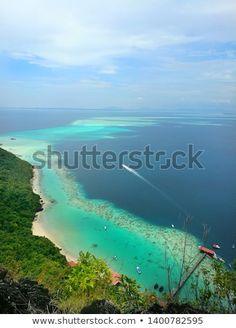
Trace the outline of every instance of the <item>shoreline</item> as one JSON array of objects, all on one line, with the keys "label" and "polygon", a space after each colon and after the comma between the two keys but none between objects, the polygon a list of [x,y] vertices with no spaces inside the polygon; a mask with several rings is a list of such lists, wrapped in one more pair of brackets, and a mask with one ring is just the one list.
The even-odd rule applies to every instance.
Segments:
[{"label": "shoreline", "polygon": [[[63,190],[68,192],[66,183],[65,185],[65,179],[71,182],[70,194],[70,200],[73,204],[75,194],[76,196],[77,202],[79,198],[79,203],[74,204],[89,212],[95,212],[99,215],[103,214],[108,222],[114,223],[114,219],[117,226],[129,231],[132,227],[132,231],[136,232],[138,236],[145,238],[148,234],[148,238],[154,243],[157,244],[158,239],[158,249],[165,249],[165,254],[170,260],[170,266],[178,268],[183,257],[182,251],[178,244],[184,243],[185,234],[177,229],[173,229],[148,225],[147,225],[141,220],[135,220],[128,216],[122,211],[117,214],[113,213],[113,208],[108,218],[106,214],[110,204],[106,203],[91,204],[88,200],[84,199],[84,195],[80,192],[72,181],[70,174],[64,170],[59,171],[55,169],[55,174],[60,177],[63,184]],[[58,238],[51,228],[49,232],[44,225],[47,215],[45,215],[45,210],[47,210],[54,205],[54,201],[48,197],[43,193],[41,184],[43,172],[34,167],[33,172],[32,187],[33,191],[39,195],[41,199],[42,211],[36,213],[35,218],[32,224],[32,234],[36,236],[44,237],[50,240],[54,245],[66,259],[68,263],[73,262],[77,263],[79,255],[77,256],[74,255],[58,242]],[[187,232],[187,242],[188,246],[186,250],[185,259],[185,266],[192,265],[199,254],[199,251],[197,247],[197,238]],[[211,264],[208,259],[205,259],[201,265],[195,272],[196,275],[201,274],[202,268],[209,269]],[[170,284],[176,285],[176,277],[178,276],[178,272],[176,271]],[[113,272],[124,272],[114,267],[109,263],[110,270]],[[89,204],[93,206],[91,207],[84,206]],[[143,287],[150,289],[150,286]],[[160,264],[159,271],[162,267]],[[139,232],[141,228],[142,233]]]},{"label": "shoreline", "polygon": [[43,226],[42,222],[45,212],[46,211],[48,207],[53,206],[53,202],[44,195],[40,186],[41,173],[40,172],[36,167],[33,167],[33,178],[31,179],[32,191],[36,194],[40,196],[40,202],[43,210],[39,212],[36,213],[34,219],[32,223],[32,234],[35,236],[44,237],[51,241],[55,246],[56,247],[60,249],[60,253],[64,256],[65,256],[68,262],[72,261],[77,262],[77,258],[71,255],[71,254],[58,244],[58,241],[57,241],[55,236],[47,231]]},{"label": "shoreline", "polygon": [[[172,229],[165,227],[148,224],[139,217],[134,217],[129,213],[122,209],[117,209],[108,202],[103,200],[91,201],[83,194],[83,189],[80,189],[73,179],[69,171],[64,170],[56,170],[54,167],[53,171],[59,177],[63,187],[62,189],[67,193],[69,201],[74,206],[80,208],[84,211],[100,216],[108,222],[114,224],[119,228],[135,233],[140,238],[152,242],[153,246],[163,251],[163,260],[158,267],[158,272],[161,276],[164,268],[165,255],[170,259],[169,263],[173,268],[177,268],[182,257],[180,245],[183,241],[184,236],[183,232],[176,229]],[[32,191],[40,196],[40,203],[43,210],[36,213],[32,225],[32,235],[44,237],[51,241],[53,244],[66,259],[68,263],[72,261],[77,263],[79,255],[75,255],[79,253],[76,249],[74,254],[67,250],[60,241],[59,236],[55,233],[53,228],[47,229],[47,217],[51,217],[56,225],[56,217],[50,216],[51,210],[53,211],[56,205],[53,196],[47,196],[43,190],[42,180],[44,183],[44,176],[47,172],[41,171],[36,167],[32,167],[33,175],[31,181]],[[198,253],[197,244],[195,238],[192,234],[188,234],[188,250],[186,256],[186,263],[192,264]],[[146,280],[139,283],[146,288],[150,289],[148,275]],[[132,270],[132,274],[128,265],[127,267],[129,272],[124,273],[138,280],[138,278]],[[123,272],[123,268],[121,269],[114,267],[109,263],[111,271]],[[54,186],[48,192],[49,195],[54,195]],[[209,261],[205,260],[203,266],[209,268]],[[175,274],[171,283],[175,284]],[[197,272],[201,273],[198,268]],[[134,263],[134,269],[136,264]]]}]

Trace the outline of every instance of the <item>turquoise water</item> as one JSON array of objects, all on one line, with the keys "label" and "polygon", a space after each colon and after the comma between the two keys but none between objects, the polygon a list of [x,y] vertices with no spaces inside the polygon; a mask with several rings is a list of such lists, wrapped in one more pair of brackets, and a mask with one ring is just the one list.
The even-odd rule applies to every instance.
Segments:
[{"label": "turquoise water", "polygon": [[[79,182],[75,180],[75,176],[67,172],[44,168],[42,174],[41,186],[44,195],[55,202],[44,211],[41,224],[54,238],[59,246],[72,256],[76,258],[81,250],[89,251],[106,260],[113,270],[126,274],[136,279],[142,287],[153,291],[154,283],[164,286],[165,290],[174,288],[178,282],[183,254],[184,233],[180,230],[149,223],[140,217],[102,199],[89,199]],[[106,140],[119,138],[126,134],[132,134],[133,128],[138,127],[144,128],[158,125],[158,118],[145,119],[142,117],[133,119],[127,118],[112,118],[92,119],[85,121],[75,121],[71,124],[58,127],[13,133],[16,140],[10,140],[10,135],[6,134],[1,136],[1,142],[5,148],[16,153],[31,162],[33,151],[46,149],[47,144],[57,145],[63,142],[70,142],[80,140],[91,141]],[[199,254],[197,246],[199,242],[194,236],[188,235],[187,245],[186,264],[193,264]],[[167,266],[171,271],[171,278],[168,286]],[[138,274],[136,270],[137,265],[141,268],[142,274]]]},{"label": "turquoise water", "polygon": [[[177,285],[180,272],[180,263],[182,259],[182,247],[184,239],[182,232],[172,229],[154,226],[148,224],[140,218],[132,216],[127,212],[117,208],[104,201],[100,201],[88,200],[83,192],[72,188],[73,181],[66,175],[59,174],[54,170],[47,170],[45,169],[43,173],[42,186],[44,193],[49,199],[53,199],[55,203],[47,209],[42,220],[43,227],[54,235],[59,245],[73,257],[77,257],[80,251],[89,251],[97,256],[106,260],[106,261],[114,271],[124,273],[136,279],[142,287],[152,290],[155,283],[164,286],[166,291],[168,287],[167,266],[171,268],[170,288],[172,289]],[[194,262],[198,254],[195,239],[189,235],[188,240],[188,251],[187,262]],[[137,273],[136,266],[140,267],[142,271],[141,275]]]}]

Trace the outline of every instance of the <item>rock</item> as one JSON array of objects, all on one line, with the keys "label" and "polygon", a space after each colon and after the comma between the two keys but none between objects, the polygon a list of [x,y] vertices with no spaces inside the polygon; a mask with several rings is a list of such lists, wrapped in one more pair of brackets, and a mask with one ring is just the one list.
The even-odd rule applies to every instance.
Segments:
[{"label": "rock", "polygon": [[164,287],[162,285],[159,289],[159,292],[163,292],[164,291]]},{"label": "rock", "polygon": [[176,303],[172,303],[168,304],[167,308],[166,308],[164,313],[173,314],[199,314],[208,313],[200,309],[194,308],[191,304],[185,303],[180,304]]},{"label": "rock", "polygon": [[51,299],[48,290],[43,287],[36,282],[32,281],[28,279],[22,279],[17,282],[13,281],[8,275],[6,270],[0,269],[0,314],[19,314],[42,313],[54,313],[58,310],[51,305]]},{"label": "rock", "polygon": [[154,286],[154,288],[155,290],[159,288],[159,286],[157,282]]},{"label": "rock", "polygon": [[163,307],[158,303],[153,304],[146,312],[145,310],[145,313],[150,314],[162,314],[163,312]]},{"label": "rock", "polygon": [[96,300],[89,305],[85,307],[81,310],[81,314],[118,314],[120,313],[119,309],[117,309],[115,305],[109,301],[105,300]]},{"label": "rock", "polygon": [[3,269],[0,268],[0,281],[5,279],[5,278],[7,274],[7,270]]},{"label": "rock", "polygon": [[164,304],[154,303],[148,310],[143,313],[152,314],[200,314],[207,313],[199,309],[195,308],[190,304],[186,303],[180,304],[182,303],[174,303]]}]

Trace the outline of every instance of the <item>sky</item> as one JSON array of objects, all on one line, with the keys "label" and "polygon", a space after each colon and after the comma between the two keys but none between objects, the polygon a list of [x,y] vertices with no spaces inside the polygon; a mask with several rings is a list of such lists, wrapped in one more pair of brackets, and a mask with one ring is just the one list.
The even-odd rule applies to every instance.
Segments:
[{"label": "sky", "polygon": [[181,110],[193,110],[197,109],[217,111],[236,111],[236,0],[230,0],[80,0],[0,0],[0,107],[58,107]]}]

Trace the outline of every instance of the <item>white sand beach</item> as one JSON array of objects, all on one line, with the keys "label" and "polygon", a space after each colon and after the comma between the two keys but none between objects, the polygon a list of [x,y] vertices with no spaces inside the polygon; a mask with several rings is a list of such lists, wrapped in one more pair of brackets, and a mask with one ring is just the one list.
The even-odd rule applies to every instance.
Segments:
[{"label": "white sand beach", "polygon": [[65,256],[68,262],[71,261],[75,261],[78,259],[74,257],[67,251],[60,246],[56,238],[53,234],[48,232],[44,227],[42,222],[45,214],[45,210],[50,206],[54,206],[53,205],[52,201],[47,198],[42,192],[41,188],[40,187],[41,171],[37,168],[33,167],[33,177],[31,181],[32,185],[32,189],[34,193],[39,195],[41,200],[43,211],[37,212],[32,225],[32,234],[36,236],[44,237],[50,240],[54,245],[60,249],[61,254]]}]

